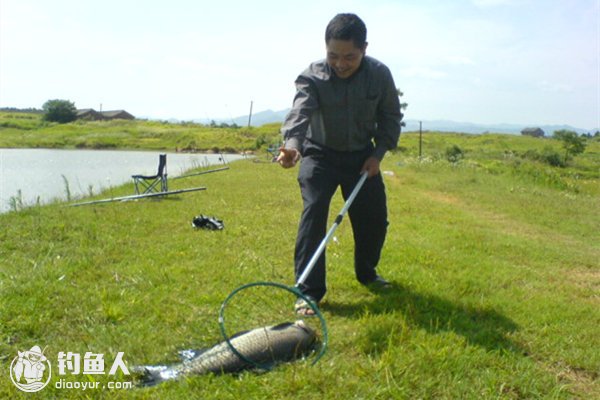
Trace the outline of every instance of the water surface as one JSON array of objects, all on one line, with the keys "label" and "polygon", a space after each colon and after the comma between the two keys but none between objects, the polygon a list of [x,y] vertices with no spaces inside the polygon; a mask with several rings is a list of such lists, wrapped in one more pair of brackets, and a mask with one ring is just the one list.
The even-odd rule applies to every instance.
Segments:
[{"label": "water surface", "polygon": [[[11,210],[11,200],[18,199],[27,205],[43,204],[57,199],[66,200],[67,194],[66,183],[73,198],[80,198],[91,193],[96,194],[108,188],[130,182],[133,194],[133,181],[131,176],[136,174],[153,175],[157,173],[159,154],[164,152],[132,151],[81,150],[29,149],[0,149],[0,213]],[[187,170],[203,166],[222,164],[221,155],[209,154],[167,153],[167,170],[169,177],[181,175]],[[228,163],[242,157],[238,155],[223,155]]]}]

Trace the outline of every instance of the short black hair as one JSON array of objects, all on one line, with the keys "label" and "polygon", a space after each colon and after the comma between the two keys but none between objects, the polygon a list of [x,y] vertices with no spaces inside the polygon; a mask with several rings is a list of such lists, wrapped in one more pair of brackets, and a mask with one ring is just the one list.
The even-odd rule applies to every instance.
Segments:
[{"label": "short black hair", "polygon": [[366,44],[366,39],[367,31],[366,26],[362,20],[357,15],[350,13],[342,13],[336,15],[329,23],[326,29],[325,38],[327,44],[331,39],[338,40],[352,40],[357,48],[363,48]]}]

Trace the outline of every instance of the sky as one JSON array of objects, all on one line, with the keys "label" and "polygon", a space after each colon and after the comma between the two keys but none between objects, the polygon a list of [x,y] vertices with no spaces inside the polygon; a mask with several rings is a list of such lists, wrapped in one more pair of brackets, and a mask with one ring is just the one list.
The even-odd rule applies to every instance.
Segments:
[{"label": "sky", "polygon": [[397,87],[404,93],[402,101],[408,103],[405,119],[444,120],[489,124],[509,123],[529,125],[564,124],[591,130],[600,127],[600,0],[305,0],[298,2],[275,0],[232,1],[156,0],[0,0],[0,107],[39,108],[49,99],[64,99],[74,102],[77,108],[124,109],[137,117],[163,119],[228,119],[248,114],[253,101],[253,111],[289,109],[295,92],[294,79],[312,62],[325,57],[324,28],[337,12],[354,12],[368,25],[367,54],[383,62],[391,69]]}]

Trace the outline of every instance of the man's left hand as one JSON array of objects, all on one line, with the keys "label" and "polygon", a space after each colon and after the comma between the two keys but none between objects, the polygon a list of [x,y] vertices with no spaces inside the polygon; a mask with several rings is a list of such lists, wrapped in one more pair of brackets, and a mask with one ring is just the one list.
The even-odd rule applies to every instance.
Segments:
[{"label": "man's left hand", "polygon": [[376,175],[380,172],[380,162],[377,158],[373,157],[369,157],[365,162],[363,165],[361,172],[367,171],[368,175],[369,179],[370,178]]}]

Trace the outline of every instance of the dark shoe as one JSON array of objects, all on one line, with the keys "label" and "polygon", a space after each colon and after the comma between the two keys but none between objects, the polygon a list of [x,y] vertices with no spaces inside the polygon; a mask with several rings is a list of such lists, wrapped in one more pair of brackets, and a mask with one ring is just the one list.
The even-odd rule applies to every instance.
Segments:
[{"label": "dark shoe", "polygon": [[223,221],[214,217],[209,217],[202,215],[193,218],[192,225],[193,227],[211,230],[222,230],[224,227]]},{"label": "dark shoe", "polygon": [[365,283],[363,284],[371,289],[388,289],[392,287],[391,283],[380,276],[378,274],[373,280]]}]

